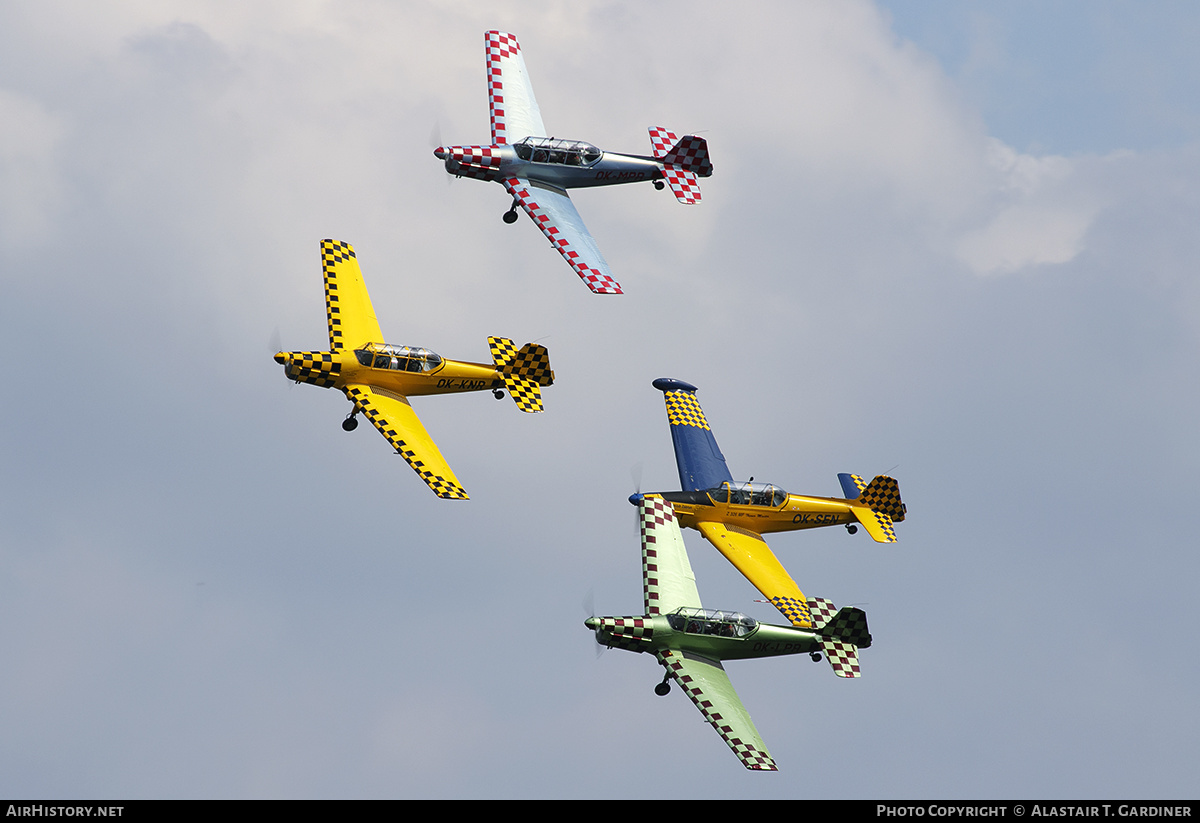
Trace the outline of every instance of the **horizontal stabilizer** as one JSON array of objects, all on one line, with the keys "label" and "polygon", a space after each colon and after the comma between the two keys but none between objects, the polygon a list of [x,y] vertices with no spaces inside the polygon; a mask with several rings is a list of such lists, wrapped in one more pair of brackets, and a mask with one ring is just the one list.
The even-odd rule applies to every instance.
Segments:
[{"label": "horizontal stabilizer", "polygon": [[548,351],[544,346],[528,343],[518,351],[510,339],[490,336],[488,340],[495,367],[517,405],[522,411],[534,413],[543,411],[539,386],[550,386],[553,381],[553,374],[549,362]]},{"label": "horizontal stabilizer", "polygon": [[868,648],[872,641],[867,624],[865,612],[853,607],[845,607],[835,612],[835,607],[830,601],[817,597],[808,597],[808,603],[822,648],[836,675],[840,677],[856,678],[861,676],[857,652],[858,648]]},{"label": "horizontal stabilizer", "polygon": [[897,542],[892,519],[885,513],[860,505],[851,505],[851,511],[858,521],[866,529],[868,533],[876,542],[885,543],[892,543]]},{"label": "horizontal stabilizer", "polygon": [[680,139],[672,132],[662,127],[650,127],[649,131],[655,158],[663,164],[664,178],[679,201],[686,204],[700,203],[701,194],[696,175],[704,177],[711,176],[712,167],[708,157],[707,144],[703,138],[688,135]]}]

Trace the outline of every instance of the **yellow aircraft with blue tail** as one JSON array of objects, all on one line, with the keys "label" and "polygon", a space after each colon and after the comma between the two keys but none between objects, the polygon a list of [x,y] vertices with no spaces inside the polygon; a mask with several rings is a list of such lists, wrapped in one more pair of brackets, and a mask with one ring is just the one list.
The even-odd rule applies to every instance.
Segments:
[{"label": "yellow aircraft with blue tail", "polygon": [[[796,628],[812,629],[813,620],[808,600],[761,536],[767,533],[843,525],[853,535],[861,524],[876,542],[896,543],[894,523],[904,520],[906,508],[901,500],[897,480],[881,474],[868,483],[856,474],[838,474],[846,498],[829,498],[792,494],[772,484],[734,481],[695,395],[697,387],[677,379],[659,378],[652,385],[663,392],[683,491],[657,493],[672,504],[681,525],[699,530]],[[630,502],[638,505],[644,495],[631,495]]]},{"label": "yellow aircraft with blue tail", "polygon": [[362,413],[440,498],[468,500],[468,496],[406,399],[414,396],[491,390],[497,399],[502,399],[506,388],[522,411],[533,413],[543,411],[539,387],[552,385],[553,377],[546,347],[529,343],[518,350],[509,338],[488,337],[493,364],[449,360],[424,348],[385,344],[353,247],[346,243],[330,239],[321,241],[330,350],[281,352],[274,355],[289,380],[340,389],[354,405],[342,425],[344,430],[353,432],[358,423],[356,416]]}]

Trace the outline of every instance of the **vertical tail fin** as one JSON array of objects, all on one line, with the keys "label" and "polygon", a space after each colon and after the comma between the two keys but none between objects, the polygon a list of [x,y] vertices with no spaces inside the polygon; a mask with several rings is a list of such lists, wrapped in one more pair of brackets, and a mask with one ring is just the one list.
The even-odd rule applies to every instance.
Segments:
[{"label": "vertical tail fin", "polygon": [[548,351],[544,346],[528,343],[518,351],[510,339],[498,337],[489,337],[488,341],[495,367],[520,410],[531,413],[541,412],[543,409],[539,387],[553,385],[553,372],[550,368]]}]

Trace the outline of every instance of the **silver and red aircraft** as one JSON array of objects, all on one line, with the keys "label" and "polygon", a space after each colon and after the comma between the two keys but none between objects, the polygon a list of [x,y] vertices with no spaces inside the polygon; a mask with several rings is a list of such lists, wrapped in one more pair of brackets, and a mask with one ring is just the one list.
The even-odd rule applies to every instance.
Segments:
[{"label": "silver and red aircraft", "polygon": [[491,30],[485,34],[492,145],[439,146],[434,152],[451,175],[500,182],[512,197],[512,207],[503,215],[506,223],[516,222],[519,205],[531,218],[589,288],[597,294],[620,294],[620,287],[567,194],[566,189],[650,181],[660,190],[667,184],[680,202],[693,205],[701,200],[697,177],[710,177],[712,170],[705,139],[690,135],[680,138],[662,126],[649,128],[654,156],[629,155],[603,151],[585,142],[548,137],[516,36]]},{"label": "silver and red aircraft", "polygon": [[776,766],[750,716],[742,704],[725,671],[723,661],[808,653],[817,662],[823,653],[839,677],[859,678],[858,649],[870,647],[871,639],[864,611],[849,606],[839,610],[824,598],[807,598],[814,617],[808,629],[764,624],[738,612],[703,609],[677,517],[670,502],[660,495],[643,495],[638,502],[641,531],[644,616],[590,617],[585,623],[601,645],[654,655],[667,672],[654,690],[662,697],[670,693],[670,679],[674,680],[748,770],[776,770]]}]

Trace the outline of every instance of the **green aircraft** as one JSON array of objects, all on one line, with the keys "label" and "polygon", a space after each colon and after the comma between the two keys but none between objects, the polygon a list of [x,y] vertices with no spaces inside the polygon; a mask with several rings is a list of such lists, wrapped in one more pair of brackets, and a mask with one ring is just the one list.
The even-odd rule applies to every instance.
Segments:
[{"label": "green aircraft", "polygon": [[742,704],[720,661],[806,653],[819,662],[823,651],[838,677],[860,677],[857,649],[870,647],[871,640],[864,611],[850,606],[837,611],[830,601],[812,597],[806,598],[814,617],[812,630],[760,623],[742,613],[703,609],[678,522],[670,502],[657,495],[644,495],[637,501],[641,526],[643,587],[646,615],[622,617],[590,617],[585,623],[601,645],[654,654],[667,671],[654,691],[662,697],[669,693],[672,677],[748,770],[778,770],[750,716]]}]

